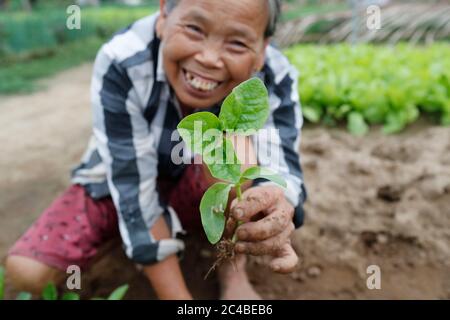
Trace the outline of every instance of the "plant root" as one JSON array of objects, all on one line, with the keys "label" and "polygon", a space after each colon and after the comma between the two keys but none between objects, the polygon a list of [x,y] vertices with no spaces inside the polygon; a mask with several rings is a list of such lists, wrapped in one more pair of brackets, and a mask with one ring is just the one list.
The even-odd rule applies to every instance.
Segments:
[{"label": "plant root", "polygon": [[210,273],[223,263],[229,261],[233,264],[233,265],[236,271],[237,269],[235,261],[235,255],[234,248],[235,244],[232,240],[228,239],[222,239],[216,246],[217,256],[216,260],[212,266],[208,271],[204,278],[204,280],[206,280]]}]

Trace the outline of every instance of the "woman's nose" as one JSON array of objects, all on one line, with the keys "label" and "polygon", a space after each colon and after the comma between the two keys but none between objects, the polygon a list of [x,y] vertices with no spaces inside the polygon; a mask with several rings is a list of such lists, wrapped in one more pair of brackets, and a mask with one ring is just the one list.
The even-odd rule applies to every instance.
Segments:
[{"label": "woman's nose", "polygon": [[214,68],[218,69],[223,67],[224,65],[221,55],[221,49],[217,46],[215,46],[205,45],[195,56],[196,61],[200,64],[207,68]]}]

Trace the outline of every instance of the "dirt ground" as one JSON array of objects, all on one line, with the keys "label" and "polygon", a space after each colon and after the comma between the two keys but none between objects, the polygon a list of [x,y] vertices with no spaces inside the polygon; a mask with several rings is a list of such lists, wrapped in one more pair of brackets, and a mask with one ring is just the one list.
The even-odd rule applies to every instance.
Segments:
[{"label": "dirt ground", "polygon": [[[263,298],[286,299],[417,299],[450,299],[450,129],[421,122],[399,135],[385,136],[375,129],[365,138],[352,137],[342,129],[329,129],[306,126],[303,131],[301,151],[309,197],[306,207],[307,215],[304,226],[293,235],[293,243],[301,259],[298,269],[291,275],[275,275],[265,267],[261,258],[253,258],[248,267],[252,283]],[[0,160],[0,258],[4,257],[8,248],[69,183],[69,171],[79,160],[90,133],[89,83],[92,64],[86,64],[44,81],[48,89],[29,95],[0,97],[0,144],[3,148]],[[123,283],[128,283],[130,287],[126,299],[155,298],[145,279],[124,256],[120,247],[116,247],[83,276],[83,297],[104,296]],[[188,284],[196,298],[217,298],[219,294],[216,277],[202,280],[212,261],[211,248],[206,244],[200,244],[193,234],[187,238],[188,249],[182,264]],[[378,265],[381,270],[381,290],[369,290],[366,285],[368,265]]]}]

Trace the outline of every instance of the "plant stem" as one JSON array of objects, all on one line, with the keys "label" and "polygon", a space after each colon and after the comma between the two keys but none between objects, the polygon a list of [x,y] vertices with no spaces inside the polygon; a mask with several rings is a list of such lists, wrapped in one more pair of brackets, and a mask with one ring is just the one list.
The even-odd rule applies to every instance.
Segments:
[{"label": "plant stem", "polygon": [[242,198],[241,185],[239,183],[235,185],[236,194],[239,202],[240,200],[241,202]]},{"label": "plant stem", "polygon": [[[237,234],[236,231],[233,235],[232,240],[233,243],[236,243],[237,241]],[[244,223],[241,221],[237,221],[237,227],[238,227]]]},{"label": "plant stem", "polygon": [[[239,183],[235,185],[236,195],[238,199],[238,201],[241,201],[242,199],[241,185]],[[237,239],[237,236],[236,231],[233,235],[232,240],[233,243],[236,243]],[[241,221],[237,221],[237,227],[239,227],[243,222]]]}]

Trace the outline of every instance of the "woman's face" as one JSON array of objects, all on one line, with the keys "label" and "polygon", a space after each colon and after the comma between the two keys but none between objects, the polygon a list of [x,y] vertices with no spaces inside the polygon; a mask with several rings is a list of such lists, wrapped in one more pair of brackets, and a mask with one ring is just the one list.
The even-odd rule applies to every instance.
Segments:
[{"label": "woman's face", "polygon": [[264,33],[268,19],[268,8],[266,0],[231,0],[221,1],[199,0],[182,0],[167,16],[164,11],[165,0],[161,0],[161,15],[157,24],[157,31],[162,41],[163,63],[167,78],[182,105],[192,108],[207,108],[217,103],[226,97],[234,87],[251,77],[253,73],[263,66],[265,48],[268,42],[264,37]]}]

